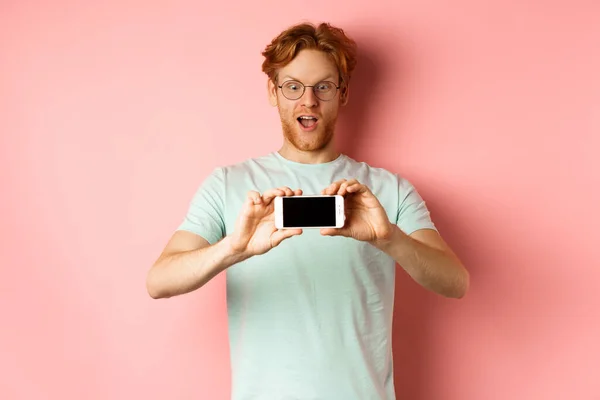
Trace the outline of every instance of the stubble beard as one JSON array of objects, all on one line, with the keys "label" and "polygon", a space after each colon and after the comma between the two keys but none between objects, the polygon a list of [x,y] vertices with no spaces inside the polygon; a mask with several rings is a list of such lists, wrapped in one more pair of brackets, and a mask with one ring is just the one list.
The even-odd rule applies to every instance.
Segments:
[{"label": "stubble beard", "polygon": [[319,119],[319,126],[314,132],[302,132],[298,126],[297,120],[292,117],[285,117],[280,115],[284,137],[297,149],[303,151],[318,151],[323,149],[330,143],[333,138],[337,118],[331,120]]}]

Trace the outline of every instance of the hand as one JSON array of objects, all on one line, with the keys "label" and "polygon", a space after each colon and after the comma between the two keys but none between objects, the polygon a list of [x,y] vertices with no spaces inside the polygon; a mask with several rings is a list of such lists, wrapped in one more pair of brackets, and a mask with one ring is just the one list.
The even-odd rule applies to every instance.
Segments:
[{"label": "hand", "polygon": [[330,195],[340,195],[345,197],[345,208],[346,220],[343,228],[325,228],[321,229],[321,234],[331,236],[344,236],[372,243],[389,240],[393,232],[393,227],[384,209],[376,197],[367,186],[360,183],[355,179],[349,180],[343,179],[333,183],[321,192],[321,194]]},{"label": "hand", "polygon": [[278,245],[284,240],[288,238],[302,233],[301,229],[278,230],[275,226],[274,207],[273,199],[278,196],[290,196],[294,195],[299,196],[303,194],[300,189],[293,191],[287,187],[268,190],[261,196],[257,191],[252,191],[248,192],[246,200],[236,222],[235,228],[231,238],[231,245],[234,252],[244,255],[248,257],[265,253]]}]

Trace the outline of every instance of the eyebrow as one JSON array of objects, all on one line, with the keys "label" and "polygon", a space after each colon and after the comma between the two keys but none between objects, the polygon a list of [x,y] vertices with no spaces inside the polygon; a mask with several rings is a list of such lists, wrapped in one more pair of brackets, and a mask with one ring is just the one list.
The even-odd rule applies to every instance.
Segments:
[{"label": "eyebrow", "polygon": [[[288,75],[287,75],[282,78],[282,82],[285,81],[286,78],[288,78],[295,81],[302,82],[302,81],[298,79]],[[317,83],[320,82],[327,80],[332,80],[334,79],[332,75],[330,74],[324,78],[317,81]]]}]

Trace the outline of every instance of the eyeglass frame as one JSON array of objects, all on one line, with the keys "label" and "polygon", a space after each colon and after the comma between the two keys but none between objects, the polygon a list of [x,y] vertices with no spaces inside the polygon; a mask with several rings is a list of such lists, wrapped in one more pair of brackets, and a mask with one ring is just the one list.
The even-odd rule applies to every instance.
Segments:
[{"label": "eyeglass frame", "polygon": [[[281,91],[285,98],[292,101],[301,99],[304,95],[306,91],[306,88],[312,88],[314,94],[319,100],[324,101],[329,101],[333,100],[342,86],[341,84],[337,85],[331,81],[325,80],[317,82],[317,84],[313,85],[306,85],[300,81],[295,79],[289,79],[285,81],[280,85],[276,85]],[[302,94],[298,98],[294,99],[290,99],[284,94],[282,89],[283,85],[288,82],[296,82],[302,85],[303,89]],[[331,83],[336,89],[336,90],[332,98],[328,100],[324,100],[319,97],[315,91],[314,87],[324,82]]]}]

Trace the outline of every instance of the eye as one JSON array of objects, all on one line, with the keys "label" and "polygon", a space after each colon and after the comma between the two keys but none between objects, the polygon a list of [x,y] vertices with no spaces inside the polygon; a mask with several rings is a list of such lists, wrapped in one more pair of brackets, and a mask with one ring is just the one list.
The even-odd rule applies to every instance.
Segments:
[{"label": "eye", "polygon": [[326,92],[332,89],[332,85],[330,83],[326,82],[322,82],[318,84],[317,83],[316,88],[317,90],[322,92]]},{"label": "eye", "polygon": [[296,91],[301,90],[301,87],[299,83],[295,82],[289,82],[284,85],[284,86],[286,90],[292,91]]}]

